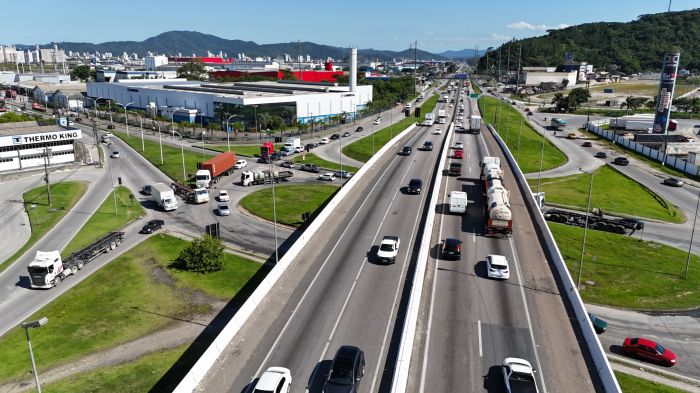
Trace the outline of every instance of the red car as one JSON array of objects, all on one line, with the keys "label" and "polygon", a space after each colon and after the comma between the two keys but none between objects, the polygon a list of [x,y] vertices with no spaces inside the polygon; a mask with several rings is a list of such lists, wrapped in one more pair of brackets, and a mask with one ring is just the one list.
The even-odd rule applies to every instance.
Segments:
[{"label": "red car", "polygon": [[463,150],[455,150],[453,155],[455,159],[463,159]]},{"label": "red car", "polygon": [[653,341],[642,338],[626,338],[623,344],[623,350],[625,354],[638,357],[638,358],[670,367],[676,364],[677,360],[676,354]]}]

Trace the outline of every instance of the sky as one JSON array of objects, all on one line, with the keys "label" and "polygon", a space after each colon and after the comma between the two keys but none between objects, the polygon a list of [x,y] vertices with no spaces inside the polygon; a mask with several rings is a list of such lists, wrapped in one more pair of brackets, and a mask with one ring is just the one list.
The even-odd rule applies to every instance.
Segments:
[{"label": "sky", "polygon": [[[275,0],[252,1],[226,0],[189,1],[179,0],[162,1],[156,0],[144,1],[122,0],[114,2],[75,0],[60,2],[45,0],[20,1],[7,0],[2,3],[3,30],[0,36],[0,44],[44,44],[63,41],[99,43],[110,41],[141,41],[164,32],[174,30],[190,30],[230,39],[239,39],[263,44],[295,41],[299,40],[342,47],[355,46],[361,49],[405,50],[417,40],[418,48],[435,53],[452,50],[495,47],[512,38],[517,39],[547,34],[545,30],[592,22],[625,22],[635,20],[639,15],[666,12],[670,0],[590,0],[583,2],[552,0],[499,0],[485,1],[463,0],[445,0],[437,2],[406,0],[401,1],[359,0],[338,1],[328,0],[279,1]],[[700,8],[700,0],[672,0],[671,11]]]}]

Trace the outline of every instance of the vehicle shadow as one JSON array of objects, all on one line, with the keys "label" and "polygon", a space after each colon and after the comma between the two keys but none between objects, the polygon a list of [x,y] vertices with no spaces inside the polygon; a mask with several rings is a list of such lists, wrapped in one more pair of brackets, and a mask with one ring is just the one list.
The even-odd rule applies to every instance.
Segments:
[{"label": "vehicle shadow", "polygon": [[477,277],[488,279],[487,266],[487,265],[485,260],[479,260],[474,266],[474,272]]},{"label": "vehicle shadow", "polygon": [[308,393],[322,393],[323,386],[326,380],[327,375],[329,374],[332,362],[331,360],[323,360],[317,364],[310,376],[306,387]]},{"label": "vehicle shadow", "polygon": [[502,366],[495,366],[490,367],[486,376],[483,377],[483,387],[487,392],[492,393],[505,393],[506,391],[503,381],[502,376]]},{"label": "vehicle shadow", "polygon": [[252,393],[254,390],[255,386],[259,380],[259,378],[256,378],[253,380],[248,384],[241,390],[241,393]]},{"label": "vehicle shadow", "polygon": [[627,355],[624,351],[622,346],[614,344],[609,347],[610,352],[615,354],[623,356],[627,356]]},{"label": "vehicle shadow", "polygon": [[15,284],[16,287],[22,287],[20,288],[30,289],[31,287],[30,277],[29,276],[19,275],[18,280]]}]

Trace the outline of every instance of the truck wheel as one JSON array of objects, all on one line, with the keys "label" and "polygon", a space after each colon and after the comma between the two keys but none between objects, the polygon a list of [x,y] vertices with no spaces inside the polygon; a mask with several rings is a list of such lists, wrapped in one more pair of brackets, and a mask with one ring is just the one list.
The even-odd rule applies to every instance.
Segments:
[{"label": "truck wheel", "polygon": [[115,249],[117,245],[116,246],[116,242],[112,241],[110,244],[110,250],[114,250]]},{"label": "truck wheel", "polygon": [[77,266],[78,270],[80,270],[84,267],[84,263],[82,261],[80,262],[79,262]]},{"label": "truck wheel", "polygon": [[117,247],[121,244],[121,240],[117,240],[116,244],[117,246]]},{"label": "truck wheel", "polygon": [[58,286],[59,285],[61,281],[61,277],[59,276],[58,276],[54,278],[53,283],[54,286]]}]

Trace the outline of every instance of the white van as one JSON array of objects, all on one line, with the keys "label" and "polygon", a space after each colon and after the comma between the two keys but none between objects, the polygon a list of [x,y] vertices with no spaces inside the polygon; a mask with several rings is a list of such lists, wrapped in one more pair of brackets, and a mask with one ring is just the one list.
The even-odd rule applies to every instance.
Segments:
[{"label": "white van", "polygon": [[451,191],[449,195],[449,213],[462,214],[466,213],[467,209],[467,205],[468,201],[466,192],[460,191]]}]

